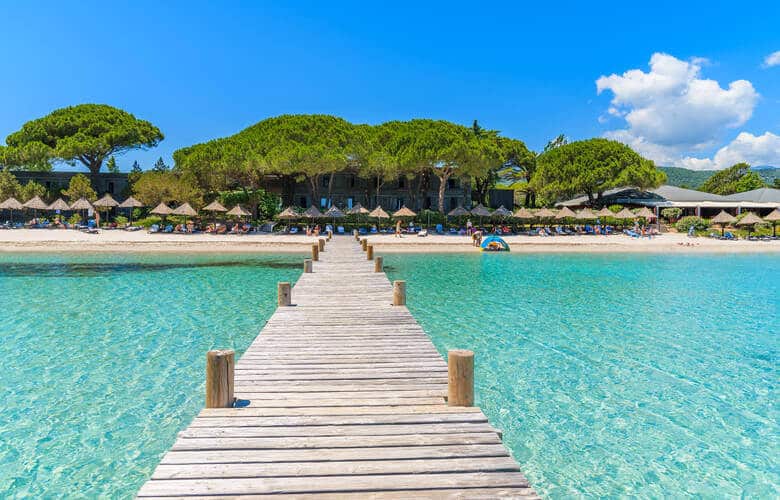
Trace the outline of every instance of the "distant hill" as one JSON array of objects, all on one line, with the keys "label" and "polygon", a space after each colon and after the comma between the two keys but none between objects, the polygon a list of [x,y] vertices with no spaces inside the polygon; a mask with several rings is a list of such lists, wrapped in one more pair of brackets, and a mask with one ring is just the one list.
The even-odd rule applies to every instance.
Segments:
[{"label": "distant hill", "polygon": [[[703,170],[699,171],[676,167],[660,167],[658,168],[667,174],[667,184],[692,189],[696,189],[713,174],[717,171],[710,170]],[[780,168],[772,166],[756,166],[751,169],[760,175],[767,184],[772,185],[775,179],[780,177]]]}]

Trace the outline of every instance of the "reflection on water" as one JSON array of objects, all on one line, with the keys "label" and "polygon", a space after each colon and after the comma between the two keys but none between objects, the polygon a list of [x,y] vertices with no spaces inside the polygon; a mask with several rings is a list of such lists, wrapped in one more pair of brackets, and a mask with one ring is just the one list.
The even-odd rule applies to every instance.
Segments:
[{"label": "reflection on water", "polygon": [[166,263],[138,262],[91,263],[83,262],[37,263],[30,262],[16,263],[0,262],[0,277],[18,277],[27,276],[50,277],[86,277],[106,274],[148,272],[184,269],[239,267],[249,267],[273,269],[294,269],[302,266],[299,262],[291,262],[260,260],[253,260],[227,261]]}]

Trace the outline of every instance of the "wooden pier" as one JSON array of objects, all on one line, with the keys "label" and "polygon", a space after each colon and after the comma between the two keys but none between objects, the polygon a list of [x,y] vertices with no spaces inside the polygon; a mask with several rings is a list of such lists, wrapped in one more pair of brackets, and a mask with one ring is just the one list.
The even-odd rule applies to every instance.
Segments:
[{"label": "wooden pier", "polygon": [[[380,264],[368,259],[361,245],[349,237],[338,237],[329,242],[289,293],[280,286],[280,305],[288,293],[290,305],[281,305],[234,368],[236,408],[210,408],[202,410],[162,459],[150,480],[139,490],[138,497],[191,497],[384,498],[454,498],[537,497],[501,442],[500,431],[493,428],[478,407],[447,405],[448,366],[405,306],[393,304],[405,290],[394,290]],[[458,370],[457,378],[469,377],[468,371]]]}]

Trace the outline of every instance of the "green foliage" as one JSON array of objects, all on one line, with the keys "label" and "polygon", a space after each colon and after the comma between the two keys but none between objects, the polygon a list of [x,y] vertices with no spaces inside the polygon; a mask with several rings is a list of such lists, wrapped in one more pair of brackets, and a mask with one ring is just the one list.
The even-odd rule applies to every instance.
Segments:
[{"label": "green foliage", "polygon": [[675,224],[675,228],[680,232],[687,232],[692,226],[697,231],[702,231],[708,229],[710,226],[709,220],[705,219],[695,216],[687,216],[682,218]]},{"label": "green foliage", "polygon": [[81,216],[78,212],[74,212],[67,220],[68,224],[74,225],[78,224],[82,221],[82,217]]},{"label": "green foliage", "polygon": [[773,182],[773,188],[778,189],[780,189],[780,177],[776,178],[775,178]]},{"label": "green foliage", "polygon": [[262,189],[254,190],[242,190],[226,191],[220,192],[219,197],[221,203],[228,208],[239,204],[247,210],[252,211],[254,207],[258,208],[259,215],[269,219],[273,218],[277,214],[281,202],[278,196],[272,193],[269,193]]},{"label": "green foliage", "polygon": [[159,157],[158,159],[153,166],[152,171],[159,172],[166,172],[171,170],[169,166],[165,163],[162,157]]},{"label": "green foliage", "polygon": [[154,215],[147,216],[149,217],[134,220],[134,225],[143,227],[148,229],[150,227],[155,224],[160,224],[162,218]]},{"label": "green foliage", "polygon": [[10,197],[19,197],[22,190],[22,186],[14,175],[6,168],[0,169],[0,201],[4,201]]},{"label": "green foliage", "polygon": [[119,215],[114,218],[114,222],[116,222],[118,226],[123,226],[127,225],[128,221],[128,218],[124,216],[120,215]]},{"label": "green foliage", "polygon": [[132,190],[134,196],[149,206],[154,206],[162,202],[167,204],[174,203],[178,204],[188,202],[195,208],[202,206],[203,192],[197,185],[190,176],[169,172],[148,171],[143,173],[133,185]]},{"label": "green foliage", "polygon": [[567,138],[566,138],[564,134],[559,134],[556,138],[549,141],[545,146],[543,152],[545,153],[551,150],[568,144],[569,142]]},{"label": "green foliage", "polygon": [[758,189],[766,186],[758,174],[750,170],[750,165],[746,163],[738,163],[726,169],[717,172],[707,179],[699,188],[703,191],[722,195],[726,195]]},{"label": "green foliage", "polygon": [[661,210],[661,216],[668,220],[673,221],[679,218],[682,213],[682,209],[674,207],[670,208],[665,208]]},{"label": "green foliage", "polygon": [[532,180],[532,187],[542,194],[558,199],[584,193],[588,196],[591,203],[599,198],[604,191],[611,188],[628,185],[643,188],[658,187],[665,179],[664,174],[656,168],[652,161],[645,159],[627,146],[618,142],[600,138],[587,140],[574,142],[550,149],[538,157],[536,171]]},{"label": "green foliage", "polygon": [[28,181],[22,188],[19,194],[19,201],[25,202],[31,199],[36,196],[43,198],[47,197],[46,196],[46,188],[42,185],[34,181]]},{"label": "green foliage", "polygon": [[620,211],[624,208],[624,206],[619,204],[613,204],[608,207],[609,210],[615,213],[616,213]]},{"label": "green foliage", "polygon": [[8,148],[5,154],[7,161],[14,165],[50,169],[51,161],[80,162],[93,173],[98,173],[105,159],[114,154],[119,154],[133,149],[155,147],[164,137],[159,129],[147,121],[137,119],[131,114],[119,109],[106,105],[94,104],[84,104],[56,110],[44,117],[25,123],[20,130],[8,136],[6,140]]},{"label": "green foliage", "polygon": [[714,171],[699,171],[676,167],[659,167],[659,170],[663,171],[667,176],[666,184],[691,189],[698,189],[699,186],[706,181],[708,177],[712,175]]},{"label": "green foliage", "polygon": [[106,163],[106,168],[107,172],[112,173],[117,173],[120,171],[115,158],[114,156],[111,156]]},{"label": "green foliage", "polygon": [[82,174],[77,174],[70,179],[69,186],[63,193],[64,196],[68,197],[71,202],[74,202],[80,198],[85,198],[91,202],[97,200],[97,194],[93,188],[88,177]]}]

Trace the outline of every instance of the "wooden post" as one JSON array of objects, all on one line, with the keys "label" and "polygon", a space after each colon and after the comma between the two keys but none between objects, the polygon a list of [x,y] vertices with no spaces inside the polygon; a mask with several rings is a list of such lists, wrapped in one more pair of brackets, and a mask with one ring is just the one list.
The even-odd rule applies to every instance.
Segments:
[{"label": "wooden post", "polygon": [[316,243],[312,245],[312,260],[314,261],[318,261],[319,259],[319,245],[320,244]]},{"label": "wooden post", "polygon": [[368,241],[366,238],[364,238],[359,241],[361,241],[362,249],[364,252],[367,251],[367,247]]},{"label": "wooden post", "polygon": [[376,272],[383,272],[383,257],[381,256],[377,256],[374,260],[374,265],[375,263],[374,270]]},{"label": "wooden post", "polygon": [[329,241],[331,240],[333,235],[333,231],[332,230],[328,230],[327,233],[327,241]]},{"label": "wooden post", "polygon": [[319,249],[320,252],[324,251],[325,247],[325,240],[324,238],[320,238],[318,241]]},{"label": "wooden post", "polygon": [[313,264],[311,259],[305,259],[304,262],[304,273],[312,273],[313,271]]},{"label": "wooden post", "polygon": [[366,251],[367,256],[367,260],[373,260],[374,254],[374,249],[373,245],[367,245],[367,253]]},{"label": "wooden post", "polygon": [[206,369],[206,397],[205,408],[229,408],[233,406],[234,400],[234,350],[211,350],[207,352]]},{"label": "wooden post", "polygon": [[448,350],[448,405],[469,407],[474,405],[474,352],[467,350]]},{"label": "wooden post", "polygon": [[393,306],[402,306],[406,304],[406,282],[402,280],[397,280],[393,282]]},{"label": "wooden post", "polygon": [[278,306],[282,307],[286,306],[290,306],[291,302],[291,284],[288,282],[278,282]]},{"label": "wooden post", "polygon": [[356,228],[354,231],[353,229],[353,235],[355,240],[358,241],[359,241],[359,232]]}]

